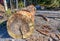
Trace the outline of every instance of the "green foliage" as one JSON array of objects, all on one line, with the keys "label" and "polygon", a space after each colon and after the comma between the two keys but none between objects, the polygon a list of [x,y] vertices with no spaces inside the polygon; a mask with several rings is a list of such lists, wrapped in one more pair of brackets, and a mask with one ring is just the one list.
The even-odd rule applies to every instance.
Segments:
[{"label": "green foliage", "polygon": [[8,17],[12,15],[10,14],[12,14],[10,9],[9,8],[6,12],[6,14]]},{"label": "green foliage", "polygon": [[48,7],[59,7],[60,5],[60,0],[41,0],[36,2],[39,4],[41,4]]},{"label": "green foliage", "polygon": [[52,0],[51,3],[52,4],[48,7],[59,7],[60,5],[60,4],[59,0]]},{"label": "green foliage", "polygon": [[18,5],[19,8],[23,8],[24,6],[24,4],[21,0]]}]

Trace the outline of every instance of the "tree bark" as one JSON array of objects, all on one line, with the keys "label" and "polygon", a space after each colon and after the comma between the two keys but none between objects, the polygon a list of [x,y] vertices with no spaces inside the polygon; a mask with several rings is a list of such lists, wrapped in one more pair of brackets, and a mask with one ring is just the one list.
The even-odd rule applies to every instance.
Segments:
[{"label": "tree bark", "polygon": [[6,0],[4,0],[5,11],[6,10],[7,12],[7,8],[8,9]]}]

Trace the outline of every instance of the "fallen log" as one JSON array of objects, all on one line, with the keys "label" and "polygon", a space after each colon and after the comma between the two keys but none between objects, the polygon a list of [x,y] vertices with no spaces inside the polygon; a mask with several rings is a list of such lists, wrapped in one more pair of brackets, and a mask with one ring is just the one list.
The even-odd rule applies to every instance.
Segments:
[{"label": "fallen log", "polygon": [[[35,9],[33,5],[28,6],[26,9],[25,8],[23,10],[18,11],[15,14],[11,15],[11,17],[8,19],[8,21],[7,21],[7,30],[10,36],[16,39],[18,39],[18,38],[26,38],[29,37],[30,35],[32,35],[33,31],[34,31],[34,13],[35,13]],[[27,11],[27,10],[29,10]],[[30,11],[28,12],[28,11]]]}]

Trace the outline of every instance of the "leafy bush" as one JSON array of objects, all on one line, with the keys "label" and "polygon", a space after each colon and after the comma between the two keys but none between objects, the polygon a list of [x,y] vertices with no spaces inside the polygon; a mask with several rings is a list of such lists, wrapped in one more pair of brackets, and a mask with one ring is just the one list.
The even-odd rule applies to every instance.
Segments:
[{"label": "leafy bush", "polygon": [[36,2],[44,5],[44,6],[51,7],[60,7],[60,0],[40,0],[40,2],[38,1]]},{"label": "leafy bush", "polygon": [[12,15],[11,10],[9,8],[6,12],[6,14],[8,17]]},{"label": "leafy bush", "polygon": [[19,8],[23,8],[24,7],[24,3],[22,1],[20,2],[19,2],[18,6]]}]

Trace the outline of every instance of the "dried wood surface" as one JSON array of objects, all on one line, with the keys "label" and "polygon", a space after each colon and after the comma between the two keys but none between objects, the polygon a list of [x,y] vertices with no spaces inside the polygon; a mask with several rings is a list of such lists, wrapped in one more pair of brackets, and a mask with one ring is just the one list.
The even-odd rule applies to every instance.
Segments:
[{"label": "dried wood surface", "polygon": [[[57,19],[47,18],[49,21],[45,21],[42,17],[35,16],[35,29],[34,29],[34,33],[30,37],[26,39],[17,39],[17,40],[16,39],[13,39],[13,40],[15,40],[15,41],[60,41],[60,20],[57,20],[58,18]],[[60,17],[59,15],[60,15],[60,14],[46,14],[46,16],[50,17],[49,16],[51,17],[51,16],[54,17],[55,15]],[[39,13],[40,14],[40,13]],[[43,15],[44,15],[44,14]],[[12,39],[11,40],[12,40]]]},{"label": "dried wood surface", "polygon": [[60,29],[60,21],[52,19],[47,18],[50,20],[48,22],[44,20],[40,17],[36,16],[35,19],[35,29],[33,35],[26,40],[31,41],[60,41],[60,33],[58,29]]},{"label": "dried wood surface", "polygon": [[[25,39],[22,39],[22,41],[60,41],[60,31],[57,29],[60,29],[60,21],[52,19],[46,18],[50,21],[46,21],[41,17],[36,16],[35,19],[35,28],[33,34],[29,37]],[[14,38],[14,40],[15,40],[15,39]]]}]

